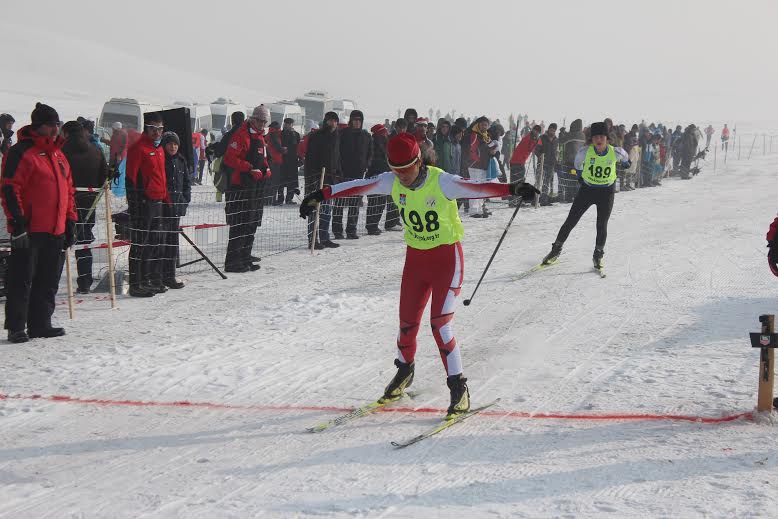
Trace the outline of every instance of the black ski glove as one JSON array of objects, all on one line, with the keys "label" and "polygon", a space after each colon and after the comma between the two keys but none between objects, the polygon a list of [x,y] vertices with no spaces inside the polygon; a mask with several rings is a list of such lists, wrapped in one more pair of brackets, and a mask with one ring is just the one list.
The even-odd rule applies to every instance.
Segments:
[{"label": "black ski glove", "polygon": [[632,161],[628,160],[625,162],[620,163],[621,168],[624,170],[626,170],[630,168],[632,163],[630,162]]},{"label": "black ski glove", "polygon": [[526,200],[534,199],[535,195],[540,194],[540,191],[532,185],[528,183],[524,182],[518,182],[510,184],[509,191],[512,195],[519,196]]},{"label": "black ski glove", "polygon": [[317,205],[324,201],[324,194],[322,190],[318,190],[308,195],[302,200],[300,208],[300,217],[307,219],[314,211]]},{"label": "black ski glove", "polygon": [[30,238],[26,230],[26,227],[23,221],[14,221],[12,224],[11,248],[15,250],[30,249]]},{"label": "black ski glove", "polygon": [[76,238],[76,222],[72,220],[68,219],[66,221],[64,239],[64,245],[65,249],[69,249],[75,244]]}]

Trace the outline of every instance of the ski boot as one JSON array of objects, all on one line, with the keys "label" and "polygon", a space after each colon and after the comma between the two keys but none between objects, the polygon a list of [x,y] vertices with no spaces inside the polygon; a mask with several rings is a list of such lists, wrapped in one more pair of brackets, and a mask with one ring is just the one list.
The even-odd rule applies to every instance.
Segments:
[{"label": "ski boot", "polygon": [[593,264],[595,269],[600,270],[604,267],[604,263],[603,259],[604,251],[602,248],[595,248],[593,255]]},{"label": "ski boot", "polygon": [[554,242],[552,245],[551,251],[545,256],[542,262],[542,265],[549,265],[555,263],[558,259],[561,254],[563,243]]},{"label": "ski boot", "polygon": [[381,402],[389,402],[397,400],[404,394],[405,389],[411,385],[413,381],[415,364],[413,362],[409,363],[402,363],[399,359],[395,359],[394,364],[397,366],[398,370],[393,379],[385,389]]},{"label": "ski boot", "polygon": [[470,410],[470,404],[469,391],[466,379],[460,374],[447,377],[447,384],[450,390],[451,403],[447,411],[446,419],[450,419],[460,414],[465,413]]}]

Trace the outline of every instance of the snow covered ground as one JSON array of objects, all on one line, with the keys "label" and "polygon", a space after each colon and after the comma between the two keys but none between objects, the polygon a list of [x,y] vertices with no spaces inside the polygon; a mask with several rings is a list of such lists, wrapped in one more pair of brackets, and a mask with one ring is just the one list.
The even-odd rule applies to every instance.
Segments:
[{"label": "snow covered ground", "polygon": [[[777,283],[766,266],[764,234],[776,211],[778,157],[767,156],[729,166],[713,176],[710,165],[693,181],[667,179],[662,187],[617,194],[606,251],[607,279],[593,274],[594,209],[575,228],[559,265],[517,282],[511,276],[534,265],[547,251],[570,206],[521,210],[471,307],[459,306],[455,323],[474,404],[502,398],[494,414],[473,417],[434,438],[398,452],[389,443],[419,433],[439,418],[435,412],[383,412],[317,435],[303,430],[338,413],[378,396],[392,375],[399,281],[405,251],[398,233],[345,242],[314,257],[297,250],[266,258],[257,274],[232,275],[224,282],[208,271],[183,277],[188,287],[146,301],[123,298],[113,313],[104,301],[89,300],[77,306],[77,319],[69,324],[64,304],[56,315],[68,328],[67,337],[15,346],[0,342],[0,393],[16,396],[0,400],[0,517],[364,517],[775,517],[778,498],[778,430],[775,418],[755,422],[747,419],[714,424],[666,420],[528,419],[524,413],[601,416],[617,414],[676,415],[716,418],[752,411],[756,401],[758,351],[751,348],[746,333],[758,330],[758,315],[778,312]],[[469,296],[511,213],[505,208],[488,220],[466,220],[464,298]],[[415,387],[425,392],[408,406],[444,409],[448,398],[444,375],[428,326],[421,331]],[[51,399],[52,395],[109,401],[80,403]],[[202,406],[164,405],[182,401],[210,403]]]}]

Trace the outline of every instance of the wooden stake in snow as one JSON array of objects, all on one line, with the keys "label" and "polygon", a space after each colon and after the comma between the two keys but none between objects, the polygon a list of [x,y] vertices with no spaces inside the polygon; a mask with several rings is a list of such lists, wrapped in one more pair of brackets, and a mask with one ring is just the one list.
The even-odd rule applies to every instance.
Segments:
[{"label": "wooden stake in snow", "polygon": [[774,377],[775,347],[778,347],[778,335],[775,334],[775,319],[774,315],[760,315],[759,320],[762,325],[761,332],[755,333],[750,333],[752,347],[761,348],[759,375],[757,412],[769,412],[773,409]]},{"label": "wooden stake in snow", "polygon": [[70,249],[68,248],[64,250],[65,257],[66,271],[67,293],[67,297],[69,316],[71,320],[74,318],[73,301],[73,293],[71,275],[70,253]]}]

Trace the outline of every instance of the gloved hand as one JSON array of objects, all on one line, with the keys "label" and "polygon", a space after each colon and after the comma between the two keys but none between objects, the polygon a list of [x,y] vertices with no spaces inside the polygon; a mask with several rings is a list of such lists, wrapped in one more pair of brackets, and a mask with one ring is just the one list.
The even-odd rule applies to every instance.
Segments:
[{"label": "gloved hand", "polygon": [[258,169],[253,169],[248,173],[250,173],[254,180],[262,180],[264,176],[264,174],[262,170]]},{"label": "gloved hand", "polygon": [[15,250],[27,249],[30,248],[30,238],[27,233],[25,224],[21,221],[14,221],[12,225],[13,230],[11,238],[11,248]]},{"label": "gloved hand", "polygon": [[778,276],[778,218],[777,216],[771,224],[766,236],[768,243],[768,263],[773,275]]},{"label": "gloved hand", "polygon": [[314,211],[317,205],[321,203],[324,199],[324,194],[322,190],[318,190],[308,195],[302,200],[300,208],[300,217],[307,219]]},{"label": "gloved hand", "polygon": [[510,184],[509,191],[512,195],[519,196],[526,200],[534,199],[535,195],[540,194],[540,191],[532,185],[528,183],[522,182],[518,182]]},{"label": "gloved hand", "polygon": [[625,170],[629,169],[631,166],[631,162],[632,161],[628,160],[625,162],[620,163],[621,168]]},{"label": "gloved hand", "polygon": [[272,172],[270,168],[268,167],[264,167],[263,170],[265,179],[270,179],[272,176]]},{"label": "gloved hand", "polygon": [[69,249],[75,244],[76,238],[76,222],[72,220],[68,219],[66,222],[65,228],[64,241],[65,249]]}]

